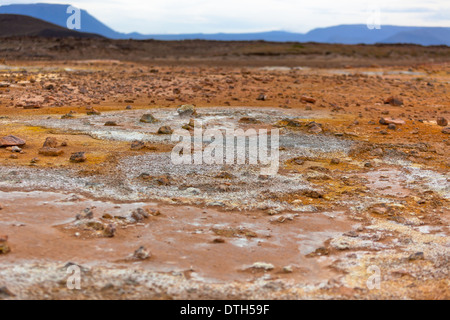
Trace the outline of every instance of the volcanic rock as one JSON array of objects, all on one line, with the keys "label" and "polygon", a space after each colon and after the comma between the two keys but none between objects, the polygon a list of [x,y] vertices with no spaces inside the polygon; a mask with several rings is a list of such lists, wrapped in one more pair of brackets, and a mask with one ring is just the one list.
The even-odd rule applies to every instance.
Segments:
[{"label": "volcanic rock", "polygon": [[72,162],[77,163],[85,162],[87,159],[85,155],[85,152],[75,152],[74,154],[73,152],[70,158],[71,163]]},{"label": "volcanic rock", "polygon": [[152,114],[145,114],[141,117],[140,122],[147,123],[154,123],[158,121]]},{"label": "volcanic rock", "polygon": [[444,117],[439,117],[437,120],[437,124],[440,126],[444,127],[448,125],[448,123],[447,119],[443,118]]},{"label": "volcanic rock", "polygon": [[26,144],[26,141],[18,137],[12,135],[8,135],[10,136],[7,136],[0,138],[0,147],[3,147],[18,146],[20,147]]},{"label": "volcanic rock", "polygon": [[182,105],[181,107],[177,109],[178,114],[183,117],[188,116],[196,115],[196,110],[194,106],[192,105]]}]

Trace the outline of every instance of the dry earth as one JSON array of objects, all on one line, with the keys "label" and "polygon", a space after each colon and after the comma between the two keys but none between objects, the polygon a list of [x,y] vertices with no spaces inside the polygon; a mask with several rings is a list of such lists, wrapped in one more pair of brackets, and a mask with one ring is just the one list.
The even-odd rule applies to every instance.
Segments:
[{"label": "dry earth", "polygon": [[[0,299],[306,299],[449,299],[450,233],[449,184],[450,106],[450,61],[392,64],[378,65],[366,60],[365,66],[316,68],[314,64],[286,65],[279,56],[259,66],[244,57],[239,63],[198,63],[162,61],[64,60],[60,57],[51,61],[7,60],[0,68],[0,156]],[[159,127],[181,128],[192,120],[201,121],[205,128],[280,129],[280,168],[276,176],[260,176],[260,165],[173,165],[169,156],[174,145],[169,134],[158,134]],[[75,264],[81,267],[81,290],[67,289],[68,267]],[[195,105],[196,115],[182,118],[176,111],[182,105]],[[140,122],[144,114],[153,114],[155,123]],[[379,274],[380,288],[370,285]],[[352,65],[346,58],[337,65]]]}]

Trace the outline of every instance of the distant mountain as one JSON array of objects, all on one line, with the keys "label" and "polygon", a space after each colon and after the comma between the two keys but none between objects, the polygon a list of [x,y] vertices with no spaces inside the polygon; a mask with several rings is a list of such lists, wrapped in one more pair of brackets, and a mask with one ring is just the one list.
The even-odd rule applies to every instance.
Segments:
[{"label": "distant mountain", "polygon": [[[67,13],[67,8],[71,5],[37,3],[39,4],[16,4],[0,6],[0,14],[14,14],[25,15],[49,22],[62,27],[67,28],[67,19],[72,15]],[[105,37],[114,39],[123,38],[127,38],[127,35],[119,33],[108,27],[92,16],[85,10],[81,10],[81,27],[80,32],[93,33],[99,34]]]},{"label": "distant mountain", "polygon": [[89,38],[102,38],[104,37],[94,34],[79,32],[58,26],[29,16],[8,14],[0,14],[0,37],[25,36],[55,37],[66,37]]},{"label": "distant mountain", "polygon": [[[379,29],[369,30],[366,25],[342,25],[315,29],[305,34],[277,31],[254,33],[179,34],[152,34],[144,35],[136,32],[127,34],[116,32],[92,16],[86,10],[81,10],[81,32],[96,33],[112,39],[136,39],[141,40],[145,39],[166,40],[192,40],[190,39],[233,41],[255,41],[260,40],[276,42],[310,42],[354,44],[397,43],[408,43],[424,45],[450,45],[450,28],[424,27],[383,26]],[[66,28],[67,18],[71,15],[66,12],[68,5],[39,3],[41,4],[17,4],[0,6],[0,13],[18,14],[31,16]]]}]

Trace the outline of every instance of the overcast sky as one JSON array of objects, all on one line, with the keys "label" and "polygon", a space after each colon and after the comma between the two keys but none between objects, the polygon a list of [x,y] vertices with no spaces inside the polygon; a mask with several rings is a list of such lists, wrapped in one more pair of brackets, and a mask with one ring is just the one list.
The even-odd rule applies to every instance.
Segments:
[{"label": "overcast sky", "polygon": [[314,28],[344,24],[366,23],[375,4],[379,7],[381,24],[412,26],[441,26],[450,27],[450,0],[374,0],[370,1],[362,0],[221,0],[70,0],[66,1],[56,0],[0,0],[0,4],[37,3],[39,2],[71,4],[79,8],[84,9],[107,25],[120,32],[161,33],[186,33],[251,32],[281,30],[296,32],[306,32]]}]

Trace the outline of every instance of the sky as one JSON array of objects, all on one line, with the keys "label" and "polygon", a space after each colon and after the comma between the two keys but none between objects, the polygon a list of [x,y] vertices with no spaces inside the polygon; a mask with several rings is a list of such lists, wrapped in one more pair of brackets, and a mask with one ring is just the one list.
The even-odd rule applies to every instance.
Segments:
[{"label": "sky", "polygon": [[373,12],[379,12],[379,25],[428,26],[450,27],[450,0],[374,0],[370,1],[362,0],[207,0],[59,0],[0,0],[0,4],[39,3],[51,3],[70,4],[81,9],[85,9],[92,15],[116,31],[128,33],[136,31],[145,34],[209,33],[224,32],[229,33],[271,31],[279,30],[304,33],[315,28],[331,26],[342,24],[365,24],[375,16]]}]

